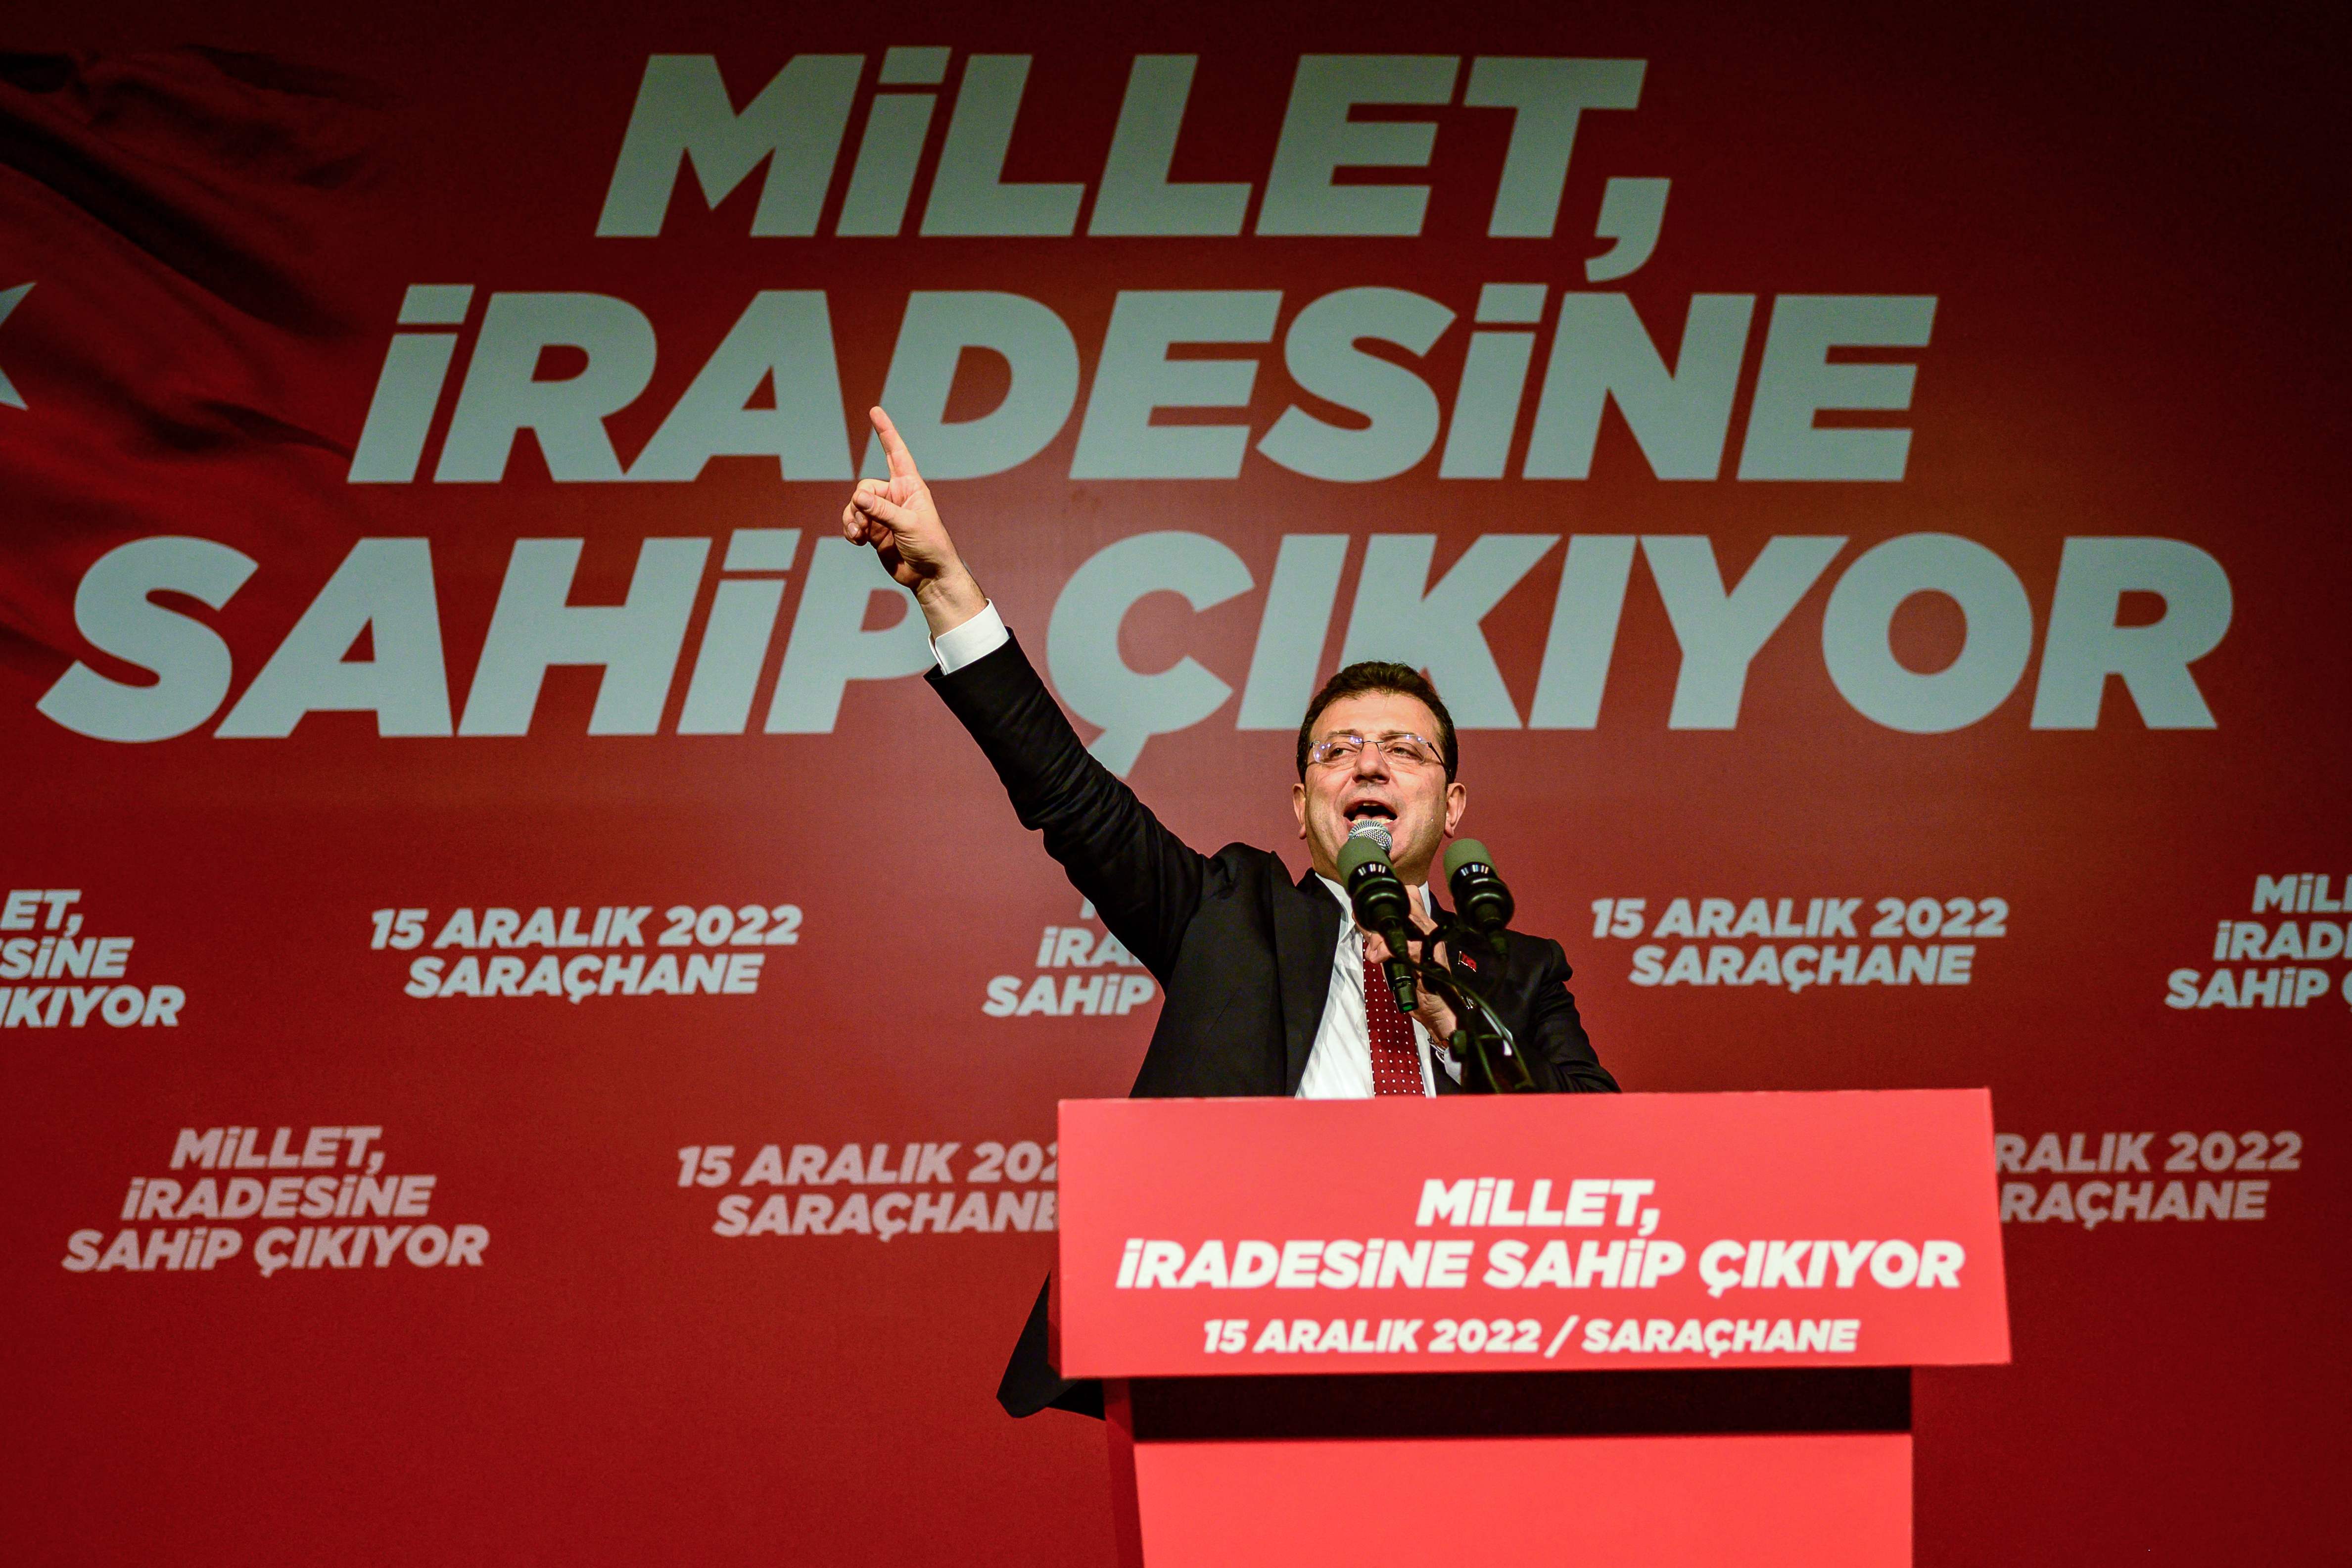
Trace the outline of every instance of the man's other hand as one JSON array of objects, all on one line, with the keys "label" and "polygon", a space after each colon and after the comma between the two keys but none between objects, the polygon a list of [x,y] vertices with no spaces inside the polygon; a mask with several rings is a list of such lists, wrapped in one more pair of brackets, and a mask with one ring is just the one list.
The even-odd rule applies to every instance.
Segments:
[{"label": "man's other hand", "polygon": [[[1415,1017],[1440,1045],[1448,1040],[1459,1025],[1451,1007],[1426,986],[1417,986]],[[1382,983],[1378,966],[1392,956],[1385,939],[1377,932],[1364,929],[1366,985]],[[1408,888],[1411,916],[1415,931],[1424,937],[1436,928],[1434,921],[1424,906],[1420,888]],[[1449,961],[1445,942],[1412,940],[1408,944],[1412,959],[1443,965]]]},{"label": "man's other hand", "polygon": [[843,538],[873,546],[885,571],[914,595],[934,639],[977,616],[989,603],[957,553],[911,455],[886,412],[877,405],[868,412],[891,470],[888,480],[863,479],[858,484],[842,515]]}]

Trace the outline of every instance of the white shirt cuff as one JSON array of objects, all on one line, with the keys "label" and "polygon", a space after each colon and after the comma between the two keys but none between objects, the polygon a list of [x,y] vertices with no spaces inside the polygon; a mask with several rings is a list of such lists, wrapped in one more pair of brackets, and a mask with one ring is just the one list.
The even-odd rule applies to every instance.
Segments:
[{"label": "white shirt cuff", "polygon": [[1010,634],[992,603],[971,619],[932,639],[930,648],[941,674],[950,674],[979,660],[1006,644]]}]

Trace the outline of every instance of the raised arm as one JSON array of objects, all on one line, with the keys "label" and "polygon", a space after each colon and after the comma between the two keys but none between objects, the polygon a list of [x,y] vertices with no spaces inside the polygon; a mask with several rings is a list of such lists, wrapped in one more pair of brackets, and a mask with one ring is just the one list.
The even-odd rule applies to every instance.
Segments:
[{"label": "raised arm", "polygon": [[[1108,928],[1165,984],[1185,929],[1199,907],[1208,862],[1171,833],[1126,785],[1089,754],[1017,645],[1006,634],[1001,645],[949,672],[933,672],[932,682],[993,764],[1024,826],[1043,833],[1046,848],[1097,908]],[[877,406],[871,415],[889,463],[890,479],[860,481],[843,514],[844,537],[872,545],[886,571],[914,594],[934,641],[981,616],[990,603],[957,552],[911,456],[886,413]]]}]

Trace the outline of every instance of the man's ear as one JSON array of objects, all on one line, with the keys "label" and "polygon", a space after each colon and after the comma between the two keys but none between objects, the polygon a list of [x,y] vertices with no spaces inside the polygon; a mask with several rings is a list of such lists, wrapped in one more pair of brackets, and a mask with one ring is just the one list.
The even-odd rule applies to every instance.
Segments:
[{"label": "man's ear", "polygon": [[1460,782],[1448,784],[1446,795],[1447,805],[1444,831],[1449,837],[1454,834],[1466,809],[1466,789]]},{"label": "man's ear", "polygon": [[1304,841],[1307,837],[1307,792],[1303,782],[1294,784],[1292,793],[1294,811],[1297,823],[1297,837]]}]

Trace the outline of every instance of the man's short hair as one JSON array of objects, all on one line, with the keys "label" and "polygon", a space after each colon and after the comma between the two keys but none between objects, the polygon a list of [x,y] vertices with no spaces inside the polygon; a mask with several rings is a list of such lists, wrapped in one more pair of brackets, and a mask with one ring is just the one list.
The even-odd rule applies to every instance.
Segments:
[{"label": "man's short hair", "polygon": [[1458,766],[1458,750],[1454,721],[1433,684],[1419,670],[1399,663],[1384,661],[1361,661],[1337,671],[1311,700],[1298,731],[1296,761],[1300,778],[1304,780],[1316,721],[1329,705],[1341,699],[1372,693],[1388,693],[1412,698],[1427,706],[1435,720],[1439,734],[1428,738],[1438,743],[1448,782],[1454,778]]}]

